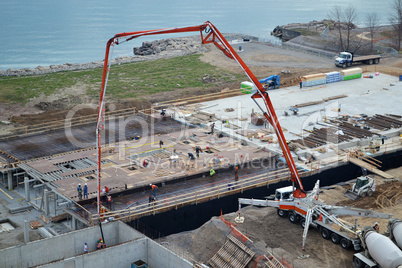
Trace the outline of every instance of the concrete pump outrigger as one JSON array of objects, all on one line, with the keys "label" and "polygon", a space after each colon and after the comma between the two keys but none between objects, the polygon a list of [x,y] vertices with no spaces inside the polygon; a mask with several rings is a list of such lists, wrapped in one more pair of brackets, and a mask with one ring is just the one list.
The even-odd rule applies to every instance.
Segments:
[{"label": "concrete pump outrigger", "polygon": [[[101,89],[98,112],[96,131],[97,157],[97,179],[98,195],[97,200],[99,216],[100,215],[101,203],[100,192],[101,194],[101,132],[104,128],[103,118],[104,114],[104,99],[106,91],[109,72],[111,63],[109,60],[110,47],[142,36],[174,33],[195,32],[200,32],[201,36],[201,42],[204,44],[212,43],[218,48],[227,56],[237,62],[257,89],[256,93],[251,96],[275,131],[284,156],[291,172],[291,179],[294,186],[293,195],[296,198],[304,198],[306,195],[300,180],[300,178],[288,147],[282,130],[267,91],[251,71],[240,57],[230,45],[229,43],[212,23],[208,21],[200,25],[186,27],[170,28],[120,33],[109,39],[107,43],[105,56]],[[261,97],[267,110],[263,110],[256,100]]]}]

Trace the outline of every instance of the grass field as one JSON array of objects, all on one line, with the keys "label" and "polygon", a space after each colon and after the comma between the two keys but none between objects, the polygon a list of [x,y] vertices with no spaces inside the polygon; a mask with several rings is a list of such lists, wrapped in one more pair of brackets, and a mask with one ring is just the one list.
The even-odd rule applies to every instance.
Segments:
[{"label": "grass field", "polygon": [[[198,88],[201,90],[220,83],[225,83],[239,81],[245,79],[245,75],[234,74],[217,68],[200,60],[199,54],[152,61],[130,63],[112,66],[108,83],[107,94],[109,98],[116,99],[141,98],[142,96],[154,94],[163,91],[173,91],[179,88]],[[101,84],[102,74],[102,68],[88,70],[70,71],[34,76],[10,77],[0,77],[0,103],[27,103],[32,98],[41,96],[43,94],[48,96],[56,92],[61,92],[66,97],[77,92],[69,93],[69,88],[75,87],[83,90],[82,94],[88,95],[94,98],[98,98]],[[214,79],[215,83],[203,83],[202,78],[206,75]]]}]

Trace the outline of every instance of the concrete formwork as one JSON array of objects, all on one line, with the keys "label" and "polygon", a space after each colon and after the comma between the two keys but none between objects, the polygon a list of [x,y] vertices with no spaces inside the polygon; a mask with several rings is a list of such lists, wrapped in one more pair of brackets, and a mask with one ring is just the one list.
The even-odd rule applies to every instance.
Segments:
[{"label": "concrete formwork", "polygon": [[142,238],[137,240],[131,241],[102,250],[79,255],[75,257],[44,265],[37,267],[58,268],[72,267],[79,268],[95,268],[100,266],[105,267],[130,267],[131,264],[139,260],[148,263],[149,267],[159,268],[189,268],[193,267],[191,263],[170,251],[148,238]]},{"label": "concrete formwork", "polygon": [[[63,259],[67,259],[75,257],[83,253],[83,247],[85,242],[88,244],[90,252],[96,250],[96,240],[101,237],[100,228],[98,227],[93,227],[84,229],[37,241],[20,245],[2,250],[0,250],[0,267],[29,267],[48,263]],[[105,242],[108,246],[112,246],[134,240],[145,236],[121,222],[112,222],[102,226]]]}]

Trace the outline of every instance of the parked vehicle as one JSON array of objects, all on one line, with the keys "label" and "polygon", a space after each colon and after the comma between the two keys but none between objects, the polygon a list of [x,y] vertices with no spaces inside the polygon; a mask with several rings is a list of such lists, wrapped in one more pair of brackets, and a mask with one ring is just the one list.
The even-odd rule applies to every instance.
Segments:
[{"label": "parked vehicle", "polygon": [[293,196],[294,188],[291,186],[276,189],[275,198],[267,198],[267,200],[239,198],[239,212],[242,205],[267,206],[277,208],[277,214],[281,217],[288,218],[291,223],[299,223],[304,229],[302,244],[303,250],[307,236],[308,230],[311,227],[318,229],[324,239],[329,239],[336,244],[340,244],[342,248],[347,249],[352,247],[356,250],[360,250],[364,248],[359,234],[358,225],[349,223],[345,220],[339,219],[338,215],[378,218],[391,218],[392,214],[378,213],[371,210],[349,207],[328,205],[318,200],[319,186],[319,181],[317,181],[314,189],[303,198],[296,198]]},{"label": "parked vehicle", "polygon": [[344,195],[349,198],[353,200],[355,200],[361,197],[370,196],[372,196],[375,191],[376,185],[374,179],[368,176],[361,176],[357,178],[356,183],[353,184],[352,189],[353,190],[348,190]]},{"label": "parked vehicle", "polygon": [[372,267],[390,268],[401,267],[402,263],[402,251],[386,236],[378,233],[371,227],[364,227],[361,232],[359,236],[361,240],[362,250],[365,250],[358,253],[354,254],[353,263],[355,268]]},{"label": "parked vehicle", "polygon": [[382,56],[378,55],[368,55],[356,57],[350,52],[340,52],[339,56],[335,59],[335,65],[338,67],[346,68],[356,63],[362,63],[371,65],[372,64],[377,64],[379,63]]}]

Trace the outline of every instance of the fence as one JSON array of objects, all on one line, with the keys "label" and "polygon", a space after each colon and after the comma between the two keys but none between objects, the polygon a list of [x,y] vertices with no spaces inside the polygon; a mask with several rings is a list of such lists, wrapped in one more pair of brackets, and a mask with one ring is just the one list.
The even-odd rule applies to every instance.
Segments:
[{"label": "fence", "polygon": [[[337,57],[338,53],[327,51],[295,44],[290,44],[287,42],[283,42],[280,40],[271,40],[267,38],[258,38],[258,42],[265,43],[271,46],[284,49],[295,51],[317,56],[331,59]],[[385,56],[394,57],[399,57],[398,51],[393,48],[379,45],[374,45],[373,50],[377,53]],[[338,43],[339,39],[338,37],[332,36],[327,35],[328,27],[322,32],[321,39],[330,42],[334,44]],[[361,41],[351,40],[351,46],[357,46]]]},{"label": "fence", "polygon": [[295,44],[291,44],[287,42],[283,42],[279,40],[272,40],[263,38],[259,38],[259,42],[268,44],[269,45],[275,47],[294,51],[303,53],[317,56],[332,59],[338,54],[336,53],[322,50],[308,47],[300,45]]},{"label": "fence", "polygon": [[[391,57],[399,57],[399,55],[398,51],[391,47],[389,47],[378,45],[374,45],[372,50],[379,54]],[[339,43],[339,37],[326,35],[328,31],[324,31],[321,37],[321,39],[335,44]],[[353,47],[359,46],[361,45],[361,41],[354,40],[350,40],[350,46]],[[371,44],[367,44],[360,47],[363,49],[369,49],[370,45]]]},{"label": "fence", "polygon": [[373,65],[369,66],[366,66],[361,69],[363,69],[363,73],[370,73],[374,72],[375,73],[379,72],[380,73],[398,77],[401,75],[402,75],[402,69],[386,67],[382,66]]},{"label": "fence", "polygon": [[[111,211],[103,214],[99,217],[109,219],[127,221],[131,221],[145,216],[152,215],[185,206],[199,203],[221,198],[225,196],[243,192],[243,191],[290,179],[290,174],[288,168],[272,171],[272,172],[248,177],[235,182],[233,180],[221,182],[215,186],[209,188],[198,190],[190,191],[187,193],[165,198],[151,203],[146,203],[129,207],[131,208],[115,211]],[[99,218],[98,214],[91,214],[92,219],[87,219],[91,222],[98,222]],[[299,173],[300,176],[307,176],[312,174],[316,171],[307,171]]]}]

